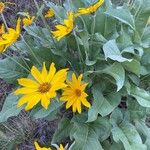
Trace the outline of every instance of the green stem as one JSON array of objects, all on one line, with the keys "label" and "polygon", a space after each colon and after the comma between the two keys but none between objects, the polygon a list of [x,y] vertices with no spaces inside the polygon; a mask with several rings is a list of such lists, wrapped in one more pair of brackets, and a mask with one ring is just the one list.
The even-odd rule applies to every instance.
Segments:
[{"label": "green stem", "polygon": [[41,64],[39,60],[36,56],[32,49],[25,40],[23,36],[21,34],[21,37],[26,46],[28,47],[31,53],[39,65],[41,66]]},{"label": "green stem", "polygon": [[[84,62],[83,58],[79,44],[77,38],[77,36],[74,30],[73,32],[77,45],[78,53],[80,64],[80,66],[82,66],[82,61],[83,62]],[[83,71],[82,67],[81,68],[82,72]]]},{"label": "green stem", "polygon": [[93,23],[91,29],[91,35],[92,33],[91,38],[91,43],[93,43],[93,40],[95,31],[96,19],[95,21],[96,14],[95,14],[91,17],[93,17]]},{"label": "green stem", "polygon": [[17,64],[22,68],[29,73],[31,72],[25,67],[17,61],[12,57],[8,55],[5,53],[3,53],[3,55],[10,59]]},{"label": "green stem", "polygon": [[[89,34],[86,23],[85,22],[83,18],[81,17],[83,16],[79,16],[79,17],[83,23],[85,31],[88,33],[86,34]],[[88,48],[84,46],[86,58],[88,58],[89,52],[89,46]]]},{"label": "green stem", "polygon": [[[40,16],[46,28],[49,32],[52,40],[54,44],[56,50],[57,49],[58,49],[57,45],[53,37],[51,32],[50,31],[51,30],[44,17],[42,13],[40,13]],[[40,8],[36,0],[34,0],[35,5],[38,11]]]},{"label": "green stem", "polygon": [[15,48],[20,52],[19,55],[20,53],[20,57],[30,72],[30,67],[29,66],[25,60],[22,54],[20,49],[17,49],[19,48],[15,45],[17,44],[14,44]]}]

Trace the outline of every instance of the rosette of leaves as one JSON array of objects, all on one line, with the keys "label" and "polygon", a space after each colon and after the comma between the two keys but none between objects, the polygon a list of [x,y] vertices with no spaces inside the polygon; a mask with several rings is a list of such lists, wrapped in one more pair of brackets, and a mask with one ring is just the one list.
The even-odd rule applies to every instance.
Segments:
[{"label": "rosette of leaves", "polygon": [[[105,0],[104,5],[93,14],[85,15],[76,18],[73,32],[61,40],[57,41],[53,39],[48,29],[34,24],[32,26],[26,27],[24,36],[26,43],[22,40],[18,41],[12,48],[13,50],[23,54],[27,58],[23,62],[19,56],[15,57],[23,66],[27,65],[30,67],[33,65],[40,66],[44,61],[48,65],[54,61],[58,68],[66,67],[70,67],[70,72],[83,73],[85,81],[89,83],[88,88],[88,92],[91,103],[91,109],[82,111],[82,114],[74,114],[70,111],[65,109],[63,104],[59,100],[53,101],[46,111],[40,105],[31,110],[30,115],[35,118],[44,118],[48,120],[58,120],[58,127],[53,136],[51,143],[62,143],[66,141],[73,144],[71,150],[119,150],[146,150],[150,149],[150,145],[149,141],[150,135],[150,130],[145,120],[150,113],[150,66],[150,25],[147,23],[150,15],[150,0],[137,0],[125,3],[120,6],[116,6],[109,0]],[[47,1],[43,1],[46,6],[52,8],[55,12],[55,16],[53,23],[57,22],[62,22],[66,17],[68,10],[76,12],[78,8],[88,6],[95,1],[91,0],[66,0],[62,6]],[[9,82],[16,84],[17,77],[26,77],[30,74],[18,65],[7,58],[0,61],[0,77]],[[18,114],[24,107],[16,109],[16,105],[18,98],[12,94],[7,97],[0,115],[0,122],[4,122],[10,117]],[[42,15],[43,5],[37,14],[37,18]],[[39,62],[34,57],[38,58]]]}]

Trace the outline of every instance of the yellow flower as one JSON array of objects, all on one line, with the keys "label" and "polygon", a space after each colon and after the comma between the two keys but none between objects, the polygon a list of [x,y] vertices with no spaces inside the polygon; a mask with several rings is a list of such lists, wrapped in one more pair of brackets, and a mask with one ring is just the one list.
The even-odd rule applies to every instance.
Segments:
[{"label": "yellow flower", "polygon": [[10,28],[8,28],[8,32],[2,34],[0,38],[0,53],[4,52],[6,49],[14,43],[16,42],[20,35],[20,28],[21,20],[19,17],[17,21],[16,29]]},{"label": "yellow flower", "polygon": [[49,9],[45,14],[45,18],[49,18],[54,16],[55,14],[54,15],[54,10],[53,9]]},{"label": "yellow flower", "polygon": [[2,2],[0,2],[0,13],[2,13],[3,12],[5,8],[5,4]]},{"label": "yellow flower", "polygon": [[63,37],[67,35],[73,30],[74,24],[74,16],[73,12],[69,12],[68,15],[68,19],[64,20],[64,25],[59,24],[55,26],[56,30],[55,31],[51,31],[54,36],[58,41],[63,38]]},{"label": "yellow flower", "polygon": [[51,150],[51,148],[44,148],[46,147],[41,148],[37,142],[34,142],[34,143],[36,150]]},{"label": "yellow flower", "polygon": [[59,145],[61,146],[57,149],[60,150],[65,150],[62,144]]},{"label": "yellow flower", "polygon": [[76,15],[75,14],[76,17],[84,14],[91,14],[97,11],[97,10],[104,2],[104,0],[98,0],[98,2],[93,5],[90,6],[86,8],[79,8],[79,9]]},{"label": "yellow flower", "polygon": [[76,76],[73,72],[72,77],[72,81],[67,81],[67,85],[68,85],[64,90],[62,97],[61,96],[60,100],[67,102],[66,105],[66,109],[70,108],[72,105],[72,111],[74,112],[78,111],[78,113],[81,113],[81,103],[85,106],[89,108],[90,108],[91,105],[90,104],[87,100],[86,97],[88,96],[84,91],[87,85],[87,83],[83,83],[81,82],[83,75],[81,74],[77,79]]},{"label": "yellow flower", "polygon": [[23,25],[26,26],[30,26],[33,22],[35,18],[35,16],[31,16],[33,17],[29,16],[28,12],[25,18],[23,18]]},{"label": "yellow flower", "polygon": [[55,65],[53,62],[50,66],[49,71],[49,73],[46,68],[45,63],[43,63],[42,71],[40,73],[39,70],[34,66],[32,67],[31,72],[31,73],[35,80],[27,79],[29,78],[24,78],[18,79],[18,83],[22,86],[21,88],[16,90],[15,93],[16,95],[20,94],[24,94],[23,95],[22,99],[21,97],[17,105],[17,107],[19,107],[26,103],[27,103],[25,110],[29,110],[33,108],[37,103],[41,101],[41,105],[46,109],[47,109],[50,103],[50,100],[55,97],[56,97],[56,91],[67,86],[66,85],[64,82],[66,80],[67,70],[69,69],[62,69],[57,72],[56,71]]}]

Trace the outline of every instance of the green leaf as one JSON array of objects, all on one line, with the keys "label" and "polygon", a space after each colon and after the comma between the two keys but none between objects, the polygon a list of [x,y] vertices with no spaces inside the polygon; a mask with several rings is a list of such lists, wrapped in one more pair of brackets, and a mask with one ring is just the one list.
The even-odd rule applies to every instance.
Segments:
[{"label": "green leaf", "polygon": [[125,80],[125,72],[121,64],[119,63],[114,63],[114,64],[108,67],[102,71],[102,72],[107,74],[113,77],[116,81],[117,87],[117,91],[118,91],[123,87]]},{"label": "green leaf", "polygon": [[127,61],[131,61],[133,60],[122,57],[120,50],[118,48],[115,40],[109,40],[108,42],[103,45],[104,55],[105,53],[105,57],[106,61],[108,57],[109,58],[116,61],[121,62]]},{"label": "green leaf", "polygon": [[142,46],[145,48],[149,48],[150,46],[150,41],[149,43],[150,39],[150,26],[147,26],[145,29],[145,30],[142,37]]},{"label": "green leaf", "polygon": [[131,95],[136,98],[136,99],[141,106],[146,107],[150,107],[150,94],[147,90],[146,92],[145,90],[135,86],[132,86],[131,91]]},{"label": "green leaf", "polygon": [[95,130],[94,131],[98,136],[100,141],[102,142],[106,140],[110,135],[112,126],[111,125],[108,119],[109,118],[102,117],[98,117],[97,120],[91,123],[89,123],[89,125],[91,128],[91,130]]},{"label": "green leaf", "polygon": [[147,150],[149,150],[150,148],[150,139],[149,141],[150,137],[150,128],[144,123],[146,122],[141,121],[137,121],[136,120],[135,125],[137,129],[143,136],[143,141],[146,146],[147,144]]},{"label": "green leaf", "polygon": [[134,59],[130,62],[126,62],[128,61],[122,63],[123,66],[126,70],[135,74],[138,76],[140,75],[141,67],[141,66],[140,62]]},{"label": "green leaf", "polygon": [[7,121],[8,118],[13,116],[17,116],[20,112],[22,109],[22,107],[18,108],[17,109],[17,104],[19,97],[17,96],[12,95],[14,94],[10,94],[6,99],[4,103],[3,107],[0,113],[0,122],[4,122]]},{"label": "green leaf", "polygon": [[[10,83],[12,83],[16,81],[16,79],[21,78],[19,77],[27,76],[27,71],[26,69],[28,68],[25,68],[25,64],[22,62],[20,58],[14,57],[11,59],[9,58],[7,58],[0,60],[0,78],[1,78],[6,81]],[[13,61],[12,59],[13,59],[15,60]],[[15,61],[17,62],[14,62]]]},{"label": "green leaf", "polygon": [[123,23],[127,24],[128,25],[133,29],[135,29],[135,25],[133,16],[132,15],[126,6],[125,8],[123,7],[117,7],[119,8],[114,9],[116,8],[109,8],[106,12],[106,14],[122,22]]},{"label": "green leaf", "polygon": [[88,114],[88,122],[91,122],[97,119],[99,113],[101,116],[105,116],[111,113],[119,104],[121,100],[121,97],[119,93],[112,93],[108,95],[105,98],[103,95],[101,91],[101,85],[97,84],[99,85],[95,85],[92,89],[93,97],[94,97],[92,107],[89,109]]},{"label": "green leaf", "polygon": [[[100,140],[102,141],[108,138],[110,135],[111,126],[108,120],[109,119],[99,117],[95,122],[89,123],[83,123],[75,122],[74,120],[74,124],[72,129],[71,134],[72,139],[75,139],[75,143],[72,149],[73,150],[92,150],[90,149],[99,150],[103,150],[103,149],[99,141]],[[77,120],[81,120],[83,118],[80,118]]]},{"label": "green leaf", "polygon": [[134,0],[133,6],[135,6],[131,9],[134,9],[135,13],[136,11],[135,16],[135,22],[136,30],[139,34],[140,37],[144,35],[142,34],[146,31],[144,31],[149,17],[150,15],[150,6],[149,8],[150,4],[150,1],[148,0],[136,0],[135,2]]},{"label": "green leaf", "polygon": [[54,101],[53,99],[49,106],[47,110],[43,108],[40,109],[38,108],[31,111],[30,115],[36,118],[36,119],[41,118],[45,118],[52,115],[57,109],[58,111],[58,108],[64,103],[57,101],[59,100],[54,99]]},{"label": "green leaf", "polygon": [[71,124],[69,119],[68,118],[64,118],[59,122],[58,127],[58,129],[56,131],[53,136],[52,142],[51,143],[55,144],[56,143],[60,143],[61,141],[62,140],[63,140],[68,137],[69,137],[70,131],[72,127],[72,124]]},{"label": "green leaf", "polygon": [[147,150],[146,144],[145,146],[142,142],[142,140],[139,134],[136,129],[132,124],[128,123],[125,123],[119,127],[118,126],[114,126],[113,130],[112,128],[112,133],[114,141],[118,143],[121,141],[123,143],[125,150]]},{"label": "green leaf", "polygon": [[148,108],[143,107],[140,105],[139,104],[136,100],[130,99],[128,99],[127,104],[127,108],[130,113],[130,115],[133,120],[137,120],[145,118],[146,116],[150,114],[150,109]]},{"label": "green leaf", "polygon": [[112,125],[120,124],[123,120],[124,118],[124,116],[121,110],[122,109],[116,108],[112,113],[110,117],[110,121]]}]

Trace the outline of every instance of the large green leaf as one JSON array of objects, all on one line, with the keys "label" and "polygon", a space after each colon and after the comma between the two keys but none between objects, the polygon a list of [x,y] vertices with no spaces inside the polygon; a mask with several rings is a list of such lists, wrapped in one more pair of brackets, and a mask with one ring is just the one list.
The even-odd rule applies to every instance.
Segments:
[{"label": "large green leaf", "polygon": [[117,90],[118,91],[123,87],[125,79],[125,73],[124,69],[120,63],[114,63],[114,64],[108,67],[102,71],[102,72],[107,74],[111,76],[116,80]]},{"label": "large green leaf", "polygon": [[109,118],[102,117],[98,117],[97,120],[91,123],[89,123],[89,125],[91,128],[91,130],[95,130],[94,131],[98,136],[100,141],[102,142],[106,140],[110,136],[111,130],[111,125],[108,119]]},{"label": "large green leaf", "polygon": [[19,98],[18,96],[14,96],[13,94],[10,94],[6,99],[4,103],[3,107],[0,113],[0,122],[4,122],[7,121],[8,118],[13,116],[17,116],[20,112],[22,109],[22,107],[18,108],[17,107],[17,102]]},{"label": "large green leaf", "polygon": [[137,120],[145,118],[146,116],[150,114],[150,108],[147,108],[143,107],[140,105],[139,104],[136,100],[132,99],[128,99],[127,104],[127,108],[130,113],[130,115],[133,120]]},{"label": "large green leaf", "polygon": [[17,79],[24,76],[27,76],[28,73],[26,69],[27,69],[27,67],[23,61],[20,58],[14,57],[11,58],[13,59],[7,58],[0,60],[0,78],[1,78],[10,83],[13,83]]},{"label": "large green leaf", "polygon": [[[99,150],[103,150],[103,149],[99,141],[99,137],[101,141],[105,140],[110,134],[110,124],[107,119],[99,117],[95,122],[87,124],[83,123],[80,123],[74,122],[74,125],[72,129],[71,135],[72,139],[75,139],[75,143],[72,149],[73,150],[92,150],[90,149]],[[103,132],[106,131],[108,132]]]},{"label": "large green leaf", "polygon": [[36,118],[36,119],[41,118],[45,118],[49,116],[50,118],[52,114],[53,116],[53,114],[57,109],[58,111],[58,109],[63,103],[58,101],[57,99],[53,99],[49,106],[47,110],[43,108],[40,108],[40,110],[38,106],[37,108],[32,110],[30,114],[32,116]]},{"label": "large green leaf", "polygon": [[132,86],[131,91],[131,95],[136,98],[136,99],[141,106],[146,107],[150,107],[150,94],[147,90],[146,92],[145,90],[135,86]]},{"label": "large green leaf", "polygon": [[148,145],[147,146],[147,150],[149,150],[150,148],[150,139],[149,141],[150,137],[150,128],[144,123],[146,122],[140,121],[135,121],[135,125],[137,129],[139,132],[140,133],[143,135],[143,140],[144,144]]},{"label": "large green leaf", "polygon": [[133,8],[135,12],[134,16],[135,14],[135,22],[136,30],[139,34],[140,37],[142,37],[147,23],[148,19],[150,15],[150,6],[149,8],[150,4],[150,1],[148,0],[135,0],[133,5],[132,10]]},{"label": "large green leaf", "polygon": [[88,122],[91,122],[97,119],[98,114],[102,115],[100,116],[105,116],[111,113],[119,104],[121,100],[121,97],[119,93],[112,93],[108,95],[105,98],[103,95],[101,91],[101,85],[97,84],[99,85],[94,86],[92,90],[93,96],[94,97],[92,107],[89,109],[88,114]]},{"label": "large green leaf", "polygon": [[132,15],[128,9],[127,7],[120,7],[116,8],[109,8],[106,12],[106,14],[112,17],[117,19],[123,23],[127,24],[128,25],[133,29],[135,29],[135,25],[133,16]]},{"label": "large green leaf", "polygon": [[62,140],[63,140],[68,137],[69,137],[71,128],[72,128],[72,124],[71,124],[69,119],[68,118],[64,118],[59,122],[58,127],[58,129],[56,131],[53,136],[52,142],[50,142],[55,144],[56,143],[60,143],[61,141]]},{"label": "large green leaf", "polygon": [[103,48],[106,60],[108,59],[106,58],[109,58],[116,61],[120,62],[131,61],[131,59],[124,58],[121,54],[120,50],[118,48],[115,40],[111,40],[109,41],[103,45]]},{"label": "large green leaf", "polygon": [[121,141],[123,143],[125,150],[147,150],[146,144],[145,146],[142,142],[142,140],[139,134],[136,129],[132,124],[128,123],[125,123],[119,127],[118,126],[114,126],[112,130],[112,132],[113,138],[115,142],[119,142]]},{"label": "large green leaf", "polygon": [[140,62],[134,59],[130,62],[126,62],[128,61],[122,63],[123,66],[126,70],[135,74],[138,76],[140,75],[141,67],[141,66]]}]

